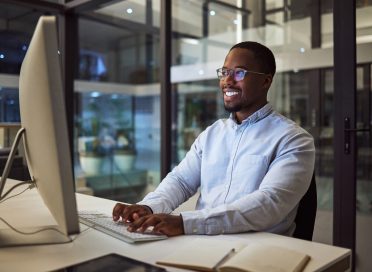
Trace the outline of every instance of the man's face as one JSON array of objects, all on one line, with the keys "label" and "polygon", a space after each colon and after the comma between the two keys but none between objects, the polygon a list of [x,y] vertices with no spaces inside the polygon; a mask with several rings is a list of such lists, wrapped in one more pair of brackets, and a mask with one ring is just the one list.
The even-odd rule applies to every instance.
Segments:
[{"label": "man's face", "polygon": [[[243,80],[239,81],[234,80],[234,75],[228,76],[220,80],[220,87],[223,93],[224,105],[226,110],[230,112],[236,112],[236,116],[239,122],[246,118],[267,103],[267,92],[270,86],[272,79],[271,75],[266,75],[251,73],[247,72]],[[255,60],[253,52],[247,49],[239,48],[235,48],[229,52],[229,53],[226,57],[223,68],[233,69],[240,68],[250,71],[262,72],[256,60]]]}]

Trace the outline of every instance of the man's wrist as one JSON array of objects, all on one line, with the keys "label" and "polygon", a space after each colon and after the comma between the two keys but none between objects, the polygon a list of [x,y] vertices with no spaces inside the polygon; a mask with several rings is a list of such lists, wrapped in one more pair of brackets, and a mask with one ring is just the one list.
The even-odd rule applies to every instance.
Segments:
[{"label": "man's wrist", "polygon": [[146,207],[151,214],[154,214],[153,211],[150,206],[146,205],[141,205],[145,207]]}]

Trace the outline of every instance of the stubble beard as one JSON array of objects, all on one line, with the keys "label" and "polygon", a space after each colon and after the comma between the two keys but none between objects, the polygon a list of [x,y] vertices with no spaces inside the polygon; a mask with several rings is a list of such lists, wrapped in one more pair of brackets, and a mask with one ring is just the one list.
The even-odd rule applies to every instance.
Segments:
[{"label": "stubble beard", "polygon": [[234,105],[230,105],[232,106],[225,104],[227,103],[224,103],[224,107],[226,111],[231,113],[238,112],[242,109],[242,105],[240,104]]}]

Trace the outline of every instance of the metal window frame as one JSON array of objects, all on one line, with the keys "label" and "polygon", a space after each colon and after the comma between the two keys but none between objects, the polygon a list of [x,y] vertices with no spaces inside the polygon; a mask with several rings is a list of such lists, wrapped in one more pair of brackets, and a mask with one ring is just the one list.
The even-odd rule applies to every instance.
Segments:
[{"label": "metal window frame", "polygon": [[[356,133],[351,131],[347,131],[345,125],[346,118],[350,119],[350,129],[356,128],[356,12],[355,1],[334,1],[334,80],[335,84],[334,99],[334,114],[335,118],[334,127],[334,163],[335,167],[334,176],[334,202],[333,225],[333,244],[335,245],[352,249],[352,271],[355,271],[356,229]],[[350,149],[349,153],[345,152],[345,145],[348,138],[350,139],[349,145]]]}]

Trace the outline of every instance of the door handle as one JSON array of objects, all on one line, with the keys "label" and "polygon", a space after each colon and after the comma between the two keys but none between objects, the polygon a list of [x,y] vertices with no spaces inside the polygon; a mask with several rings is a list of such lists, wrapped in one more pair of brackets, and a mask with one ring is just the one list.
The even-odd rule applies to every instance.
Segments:
[{"label": "door handle", "polygon": [[370,133],[371,131],[371,126],[369,126],[366,128],[362,128],[358,129],[354,128],[350,128],[350,119],[349,117],[345,117],[344,122],[344,136],[345,134],[344,141],[344,154],[350,154],[350,142],[351,138],[350,135],[351,133],[364,132]]}]

